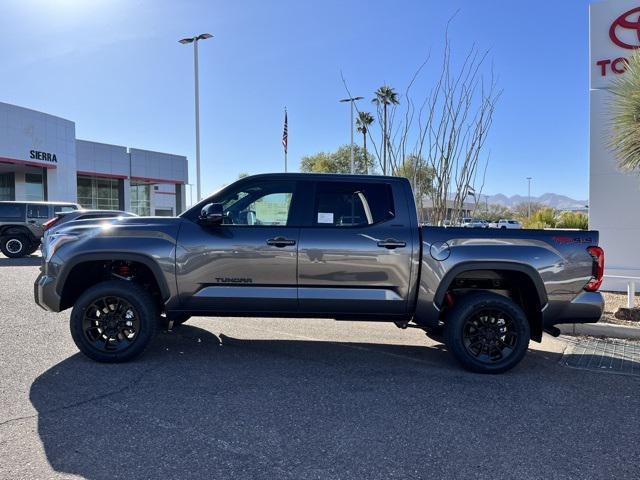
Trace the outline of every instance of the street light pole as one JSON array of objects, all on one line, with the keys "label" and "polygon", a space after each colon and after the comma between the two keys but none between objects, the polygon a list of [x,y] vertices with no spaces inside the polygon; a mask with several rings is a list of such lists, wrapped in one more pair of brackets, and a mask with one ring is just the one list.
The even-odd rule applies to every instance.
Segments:
[{"label": "street light pole", "polygon": [[196,177],[197,197],[197,201],[202,200],[201,189],[200,156],[200,136],[199,113],[199,82],[198,59],[198,41],[207,39],[212,37],[212,34],[205,33],[189,38],[184,38],[178,41],[182,44],[194,43],[194,66],[195,88],[195,118],[196,140]]},{"label": "street light pole", "polygon": [[355,173],[354,148],[354,102],[365,98],[360,96],[358,97],[352,97],[339,100],[342,103],[346,102],[350,102],[351,133],[350,154],[350,173],[353,174]]},{"label": "street light pole", "polygon": [[528,217],[530,220],[531,214],[531,183],[532,177],[526,177],[526,178],[528,182]]}]

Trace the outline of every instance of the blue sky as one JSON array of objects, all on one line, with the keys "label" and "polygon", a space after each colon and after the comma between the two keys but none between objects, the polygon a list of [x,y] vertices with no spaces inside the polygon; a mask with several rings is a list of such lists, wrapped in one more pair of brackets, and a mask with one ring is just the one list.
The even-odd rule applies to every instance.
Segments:
[{"label": "blue sky", "polygon": [[338,102],[345,94],[339,73],[342,69],[353,94],[367,96],[360,108],[374,110],[368,103],[373,91],[385,82],[403,91],[414,71],[431,52],[421,87],[426,94],[442,48],[445,22],[458,10],[450,31],[453,57],[461,58],[473,44],[489,51],[502,93],[487,146],[491,156],[484,193],[526,194],[526,176],[533,176],[532,195],[554,192],[582,199],[588,198],[588,0],[353,1],[255,0],[216,1],[50,0],[7,0],[0,14],[2,57],[0,64],[0,100],[75,120],[78,138],[187,155],[190,161],[190,182],[194,182],[193,56],[191,47],[178,44],[178,38],[208,31],[216,37],[200,44],[201,119],[203,190],[208,192],[234,180],[240,172],[257,173],[283,169],[281,138],[284,105],[289,110],[289,164],[296,169],[300,156],[333,149],[350,141],[347,106]]}]

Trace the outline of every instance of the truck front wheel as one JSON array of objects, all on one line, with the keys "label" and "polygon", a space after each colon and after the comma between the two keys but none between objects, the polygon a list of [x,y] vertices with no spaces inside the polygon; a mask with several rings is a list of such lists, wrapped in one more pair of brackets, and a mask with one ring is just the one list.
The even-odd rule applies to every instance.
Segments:
[{"label": "truck front wheel", "polygon": [[157,319],[156,306],[150,294],[140,286],[129,281],[117,280],[101,282],[85,291],[76,302],[71,313],[70,328],[73,339],[80,351],[90,358],[100,362],[116,363],[128,361],[138,356],[145,350],[156,333]]},{"label": "truck front wheel", "polygon": [[512,368],[520,362],[526,353],[530,337],[530,330],[528,320],[520,307],[508,298],[491,292],[473,292],[458,298],[456,303],[446,317],[446,323],[444,335],[446,345],[449,350],[465,369],[480,373],[502,373]]}]

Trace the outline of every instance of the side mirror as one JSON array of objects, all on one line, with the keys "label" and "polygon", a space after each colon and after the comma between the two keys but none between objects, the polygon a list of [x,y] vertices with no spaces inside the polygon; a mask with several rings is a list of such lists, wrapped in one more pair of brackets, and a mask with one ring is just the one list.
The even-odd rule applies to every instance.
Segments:
[{"label": "side mirror", "polygon": [[212,203],[205,206],[201,211],[199,218],[200,223],[207,225],[219,225],[223,223],[224,216],[223,207],[222,203]]}]

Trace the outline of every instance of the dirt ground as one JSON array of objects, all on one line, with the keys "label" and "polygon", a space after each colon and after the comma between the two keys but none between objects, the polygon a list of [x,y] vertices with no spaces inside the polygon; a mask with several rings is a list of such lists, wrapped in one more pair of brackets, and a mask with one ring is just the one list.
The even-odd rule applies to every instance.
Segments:
[{"label": "dirt ground", "polygon": [[[620,320],[614,317],[614,313],[621,307],[627,307],[627,293],[602,292],[605,299],[605,310],[601,321],[624,325],[638,326],[638,322]],[[635,306],[640,309],[640,294],[636,293],[635,298]]]}]

